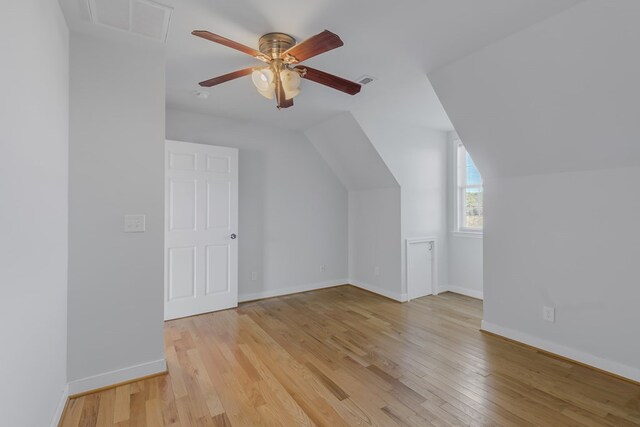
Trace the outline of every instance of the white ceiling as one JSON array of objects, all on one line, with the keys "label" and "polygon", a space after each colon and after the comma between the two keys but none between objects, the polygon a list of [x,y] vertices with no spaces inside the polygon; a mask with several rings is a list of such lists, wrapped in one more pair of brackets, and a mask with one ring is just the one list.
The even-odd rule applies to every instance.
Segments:
[{"label": "white ceiling", "polygon": [[398,187],[398,183],[382,158],[367,136],[358,122],[351,113],[346,112],[309,129],[304,133],[348,191]]},{"label": "white ceiling", "polygon": [[640,2],[633,0],[599,1],[583,2],[573,9],[501,41],[475,54],[430,74],[431,78],[459,133],[481,171],[484,179],[596,169],[640,166],[640,113],[638,77],[640,73],[640,57],[636,54],[640,37]]},{"label": "white ceiling", "polygon": [[[440,130],[451,130],[452,126],[426,77],[426,73],[578,3],[581,0],[398,0],[394,1],[350,0],[277,0],[269,2],[262,0],[161,0],[174,7],[167,42],[167,105],[173,108],[268,124],[284,128],[303,130],[345,111],[360,109],[372,110],[381,115]],[[352,80],[366,74],[376,77],[377,81],[364,87],[361,93],[353,97],[309,81],[303,81],[302,93],[296,98],[294,107],[278,112],[273,102],[260,96],[246,77],[211,88],[209,99],[197,99],[192,93],[202,80],[261,63],[237,51],[190,35],[193,29],[207,30],[256,48],[259,35],[274,31],[286,32],[301,41],[325,29],[333,31],[343,39],[345,46],[306,61],[308,65]],[[103,28],[90,29],[82,12],[84,0],[60,0],[71,27],[77,30],[105,32]]]}]

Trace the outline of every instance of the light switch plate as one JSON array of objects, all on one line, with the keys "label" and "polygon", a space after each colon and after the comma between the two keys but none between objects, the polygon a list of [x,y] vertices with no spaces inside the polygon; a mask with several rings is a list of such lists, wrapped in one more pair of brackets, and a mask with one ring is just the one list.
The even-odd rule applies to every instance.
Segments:
[{"label": "light switch plate", "polygon": [[141,214],[134,215],[124,215],[124,233],[138,233],[145,232],[146,228],[146,216]]},{"label": "light switch plate", "polygon": [[555,322],[555,308],[547,306],[543,306],[543,319],[546,321],[551,322]]}]

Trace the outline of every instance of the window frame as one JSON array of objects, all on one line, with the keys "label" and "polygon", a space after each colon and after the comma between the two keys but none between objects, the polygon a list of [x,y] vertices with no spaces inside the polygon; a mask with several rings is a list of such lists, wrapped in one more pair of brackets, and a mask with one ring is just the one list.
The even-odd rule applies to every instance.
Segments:
[{"label": "window frame", "polygon": [[[483,227],[478,228],[465,226],[465,193],[466,189],[474,188],[479,189],[483,192],[484,183],[469,185],[466,184],[466,159],[467,151],[460,139],[454,139],[455,179],[455,215],[455,233],[477,237],[483,236]],[[484,211],[483,213],[483,224],[484,222]]]}]

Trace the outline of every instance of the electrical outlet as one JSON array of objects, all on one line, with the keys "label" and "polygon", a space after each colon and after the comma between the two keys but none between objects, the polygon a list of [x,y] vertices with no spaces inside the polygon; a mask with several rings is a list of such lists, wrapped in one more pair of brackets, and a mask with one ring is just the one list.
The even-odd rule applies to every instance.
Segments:
[{"label": "electrical outlet", "polygon": [[380,274],[380,270],[379,266],[375,266],[374,269],[374,275],[379,276]]},{"label": "electrical outlet", "polygon": [[555,308],[547,306],[543,306],[543,319],[546,321],[551,322],[555,322]]},{"label": "electrical outlet", "polygon": [[320,270],[321,272],[325,272],[326,270],[326,264],[325,266],[324,264],[320,266]]},{"label": "electrical outlet", "polygon": [[124,233],[138,233],[145,232],[146,228],[146,219],[145,215],[140,214],[138,215],[124,215]]},{"label": "electrical outlet", "polygon": [[258,277],[258,273],[256,271],[252,271],[254,272],[251,272],[251,279],[252,281],[256,281]]}]

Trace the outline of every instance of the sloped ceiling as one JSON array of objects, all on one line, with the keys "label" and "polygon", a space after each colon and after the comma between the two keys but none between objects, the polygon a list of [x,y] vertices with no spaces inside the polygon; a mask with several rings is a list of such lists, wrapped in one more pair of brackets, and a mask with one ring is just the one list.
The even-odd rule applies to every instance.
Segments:
[{"label": "sloped ceiling", "polygon": [[[288,128],[303,130],[361,104],[376,105],[378,109],[414,124],[440,130],[451,130],[451,123],[424,77],[426,73],[545,18],[576,4],[579,0],[423,0],[380,1],[360,0],[280,0],[273,2],[254,0],[158,0],[174,8],[167,41],[167,103],[169,107]],[[311,59],[307,64],[353,80],[368,73],[378,79],[354,97],[305,81],[294,108],[278,112],[272,102],[258,95],[248,78],[239,79],[210,89],[210,97],[203,101],[192,94],[199,81],[260,63],[241,53],[189,35],[193,29],[206,29],[250,46],[256,46],[259,35],[273,31],[286,31],[301,41],[326,28],[339,34],[345,43],[343,47]],[[72,30],[109,37],[131,43],[141,43],[141,38],[88,23],[87,0],[60,0]]]},{"label": "sloped ceiling", "polygon": [[[483,46],[575,4],[576,0],[428,0],[377,1],[363,0],[280,0],[273,2],[254,0],[217,1],[209,0],[184,0],[176,4],[168,44],[167,67],[167,102],[170,107],[196,111],[283,127],[304,130],[344,111],[349,111],[359,103],[382,104],[389,113],[403,116],[417,124],[441,130],[451,130],[451,124],[437,99],[422,81],[426,72],[467,54]],[[210,89],[210,97],[205,101],[195,99],[191,93],[199,81],[258,63],[248,56],[191,36],[190,31],[197,28],[206,29],[254,47],[260,35],[272,31],[287,32],[301,41],[326,28],[340,35],[346,45],[307,61],[309,65],[352,80],[369,73],[379,79],[355,97],[306,81],[294,107],[283,111],[277,111],[273,102],[258,95],[247,77]]]},{"label": "sloped ceiling", "polygon": [[633,0],[600,1],[594,0],[579,5],[429,74],[429,78],[461,138],[473,156],[484,177],[526,175],[640,165],[640,56],[638,52],[640,37],[640,2]]},{"label": "sloped ceiling", "polygon": [[399,185],[374,147],[352,114],[347,112],[335,117],[307,130],[305,134],[348,191],[398,187]]}]

